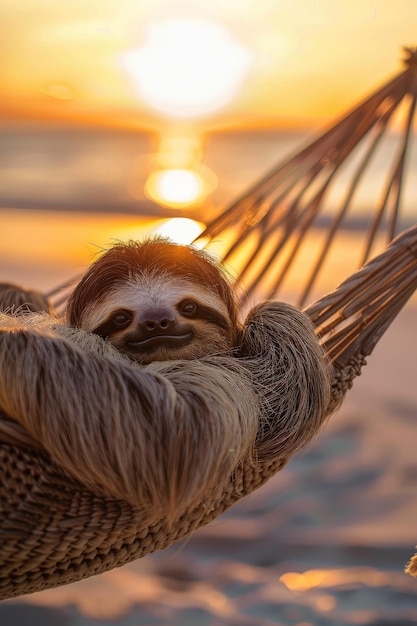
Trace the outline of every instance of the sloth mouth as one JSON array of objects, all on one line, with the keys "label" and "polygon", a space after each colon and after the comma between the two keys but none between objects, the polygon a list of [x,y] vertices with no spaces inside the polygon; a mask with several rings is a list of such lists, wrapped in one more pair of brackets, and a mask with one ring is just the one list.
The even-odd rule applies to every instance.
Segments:
[{"label": "sloth mouth", "polygon": [[191,341],[193,334],[190,332],[182,334],[176,334],[166,335],[168,334],[155,335],[142,339],[131,339],[126,342],[126,347],[144,351],[151,351],[160,348],[178,348],[186,345]]}]

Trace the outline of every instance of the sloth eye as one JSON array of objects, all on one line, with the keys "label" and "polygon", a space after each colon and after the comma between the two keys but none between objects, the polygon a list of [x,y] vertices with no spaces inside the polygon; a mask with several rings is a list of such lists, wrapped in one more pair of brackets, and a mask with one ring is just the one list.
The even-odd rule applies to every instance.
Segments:
[{"label": "sloth eye", "polygon": [[194,301],[190,300],[184,300],[180,305],[180,310],[181,314],[187,317],[193,317],[197,314],[198,310],[198,306],[197,305]]},{"label": "sloth eye", "polygon": [[112,321],[113,325],[119,329],[120,329],[124,328],[128,326],[132,320],[132,313],[128,311],[122,310],[118,310],[120,311],[115,312],[112,317]]}]

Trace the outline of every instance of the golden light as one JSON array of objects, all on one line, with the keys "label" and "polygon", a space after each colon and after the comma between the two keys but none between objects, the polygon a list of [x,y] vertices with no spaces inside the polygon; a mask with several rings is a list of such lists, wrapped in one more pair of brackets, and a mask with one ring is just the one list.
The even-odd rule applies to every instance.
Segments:
[{"label": "golden light", "polygon": [[160,138],[156,160],[160,169],[191,169],[197,165],[202,161],[204,153],[201,137],[191,130],[186,133],[184,129],[180,134],[175,128],[173,130],[164,133]]},{"label": "golden light", "polygon": [[59,100],[66,101],[73,100],[76,96],[74,89],[69,85],[63,82],[56,81],[45,84],[44,87],[40,89],[40,92],[54,99]]},{"label": "golden light", "polygon": [[[358,584],[377,587],[387,585],[390,575],[375,570],[371,568],[361,567],[350,567],[352,568],[334,569],[316,569],[304,571],[303,573],[291,572],[287,572],[280,577],[280,581],[291,591],[303,591],[316,588],[324,588],[353,584]],[[322,610],[328,610],[329,605],[333,603],[327,600],[327,596],[321,596],[320,602]]]},{"label": "golden light", "polygon": [[205,195],[205,186],[203,178],[197,171],[186,169],[162,169],[151,172],[145,184],[145,192],[148,197],[160,204],[174,208],[183,208],[197,204],[202,200]]},{"label": "golden light", "polygon": [[189,244],[204,230],[204,224],[200,222],[187,218],[173,218],[163,222],[162,224],[155,229],[155,233],[169,238],[177,243],[184,244]]},{"label": "golden light", "polygon": [[122,63],[132,78],[135,89],[140,97],[149,105],[162,113],[178,117],[187,117],[200,116],[221,108],[235,96],[250,67],[251,53],[234,39],[232,35],[223,25],[193,17],[181,17],[150,23],[147,29],[145,45],[124,55]]}]

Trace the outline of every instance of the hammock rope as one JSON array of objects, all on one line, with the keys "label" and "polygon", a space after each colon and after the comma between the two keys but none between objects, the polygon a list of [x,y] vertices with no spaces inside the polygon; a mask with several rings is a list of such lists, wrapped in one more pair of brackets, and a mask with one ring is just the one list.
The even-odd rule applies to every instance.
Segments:
[{"label": "hammock rope", "polygon": [[[358,258],[356,270],[368,261],[375,247],[377,234],[385,227],[387,244],[399,232],[401,217],[400,207],[416,109],[417,87],[417,48],[406,48],[405,69],[397,76],[372,94],[314,141],[269,172],[207,226],[198,239],[209,248],[223,241],[220,254],[224,262],[233,268],[238,286],[242,284],[244,301],[249,302],[260,297],[277,298],[313,228],[325,228],[327,232],[315,261],[310,260],[309,269],[304,267],[305,281],[298,293],[297,304],[302,307],[306,306],[320,273],[324,271],[331,250],[337,243],[337,236],[353,208],[356,195],[391,124],[395,124],[396,114],[404,114],[405,120],[397,153],[389,170],[387,165],[385,188],[374,200],[375,212],[365,236],[362,256]],[[326,203],[340,181],[346,161],[354,164],[357,158],[356,168],[344,196],[332,201],[330,215]]]}]

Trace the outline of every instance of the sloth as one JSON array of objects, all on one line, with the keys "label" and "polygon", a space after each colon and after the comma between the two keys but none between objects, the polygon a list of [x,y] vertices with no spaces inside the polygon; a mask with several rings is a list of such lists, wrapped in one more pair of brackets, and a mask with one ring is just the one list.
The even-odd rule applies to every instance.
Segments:
[{"label": "sloth", "polygon": [[116,244],[91,265],[70,296],[66,309],[65,318],[68,325],[95,334],[108,341],[121,353],[142,364],[177,359],[196,359],[210,355],[228,353],[238,341],[240,328],[237,301],[229,279],[221,265],[217,263],[205,252],[189,246],[178,245],[161,236],[139,242],[135,241]]},{"label": "sloth", "polygon": [[[60,468],[96,494],[131,502],[152,524],[163,514],[173,519],[188,507],[197,506],[207,497],[221,500],[223,492],[230,492],[238,467],[256,473],[256,468],[281,468],[292,455],[312,439],[328,416],[331,396],[331,371],[309,316],[286,302],[262,302],[253,307],[241,323],[238,314],[238,299],[223,267],[203,251],[158,237],[140,242],[117,243],[102,254],[88,269],[74,289],[61,319],[51,314],[49,301],[43,302],[44,313],[29,313],[37,294],[25,295],[26,310],[18,308],[9,314],[0,312],[0,440],[45,451]],[[7,307],[12,307],[10,285],[4,291]],[[23,290],[16,286],[16,299]]]}]

